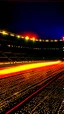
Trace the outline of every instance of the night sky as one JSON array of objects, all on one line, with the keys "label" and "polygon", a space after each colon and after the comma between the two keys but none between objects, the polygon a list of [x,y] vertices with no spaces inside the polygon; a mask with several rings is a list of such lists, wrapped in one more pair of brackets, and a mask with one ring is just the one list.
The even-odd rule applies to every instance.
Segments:
[{"label": "night sky", "polygon": [[40,2],[34,3],[36,2],[29,2],[31,3],[27,2],[28,3],[24,2],[0,2],[0,29],[2,29],[10,31],[15,33],[19,33],[22,34],[24,32],[33,32],[37,34],[41,38],[47,38],[45,39],[49,38],[53,39],[57,38],[58,39],[62,38],[63,35],[64,37],[64,3],[56,2],[42,2],[38,3]]}]

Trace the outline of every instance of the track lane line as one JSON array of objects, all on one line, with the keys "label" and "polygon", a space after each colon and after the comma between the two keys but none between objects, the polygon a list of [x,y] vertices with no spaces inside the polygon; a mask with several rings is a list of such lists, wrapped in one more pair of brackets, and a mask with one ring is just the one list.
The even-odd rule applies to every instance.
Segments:
[{"label": "track lane line", "polygon": [[56,76],[53,78],[42,87],[30,95],[18,104],[12,108],[8,111],[7,110],[6,114],[9,114],[20,106],[31,98],[35,95],[46,87],[56,79],[60,76]]}]

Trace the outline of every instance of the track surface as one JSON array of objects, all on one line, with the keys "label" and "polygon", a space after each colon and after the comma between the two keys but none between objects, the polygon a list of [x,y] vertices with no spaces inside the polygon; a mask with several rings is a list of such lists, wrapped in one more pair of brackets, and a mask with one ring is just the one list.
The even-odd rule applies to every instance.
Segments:
[{"label": "track surface", "polygon": [[[36,114],[37,112],[37,114],[41,113],[43,114],[47,114],[47,112],[51,114],[51,111],[55,113],[52,114],[55,114],[56,110],[58,110],[59,106],[62,101],[64,94],[63,85],[64,87],[64,74],[63,76],[64,70],[64,65],[62,62],[61,64],[50,66],[45,67],[37,69],[29,70],[31,71],[22,72],[21,74],[1,79],[0,80],[0,112],[5,114],[6,113],[10,113],[7,111],[9,111],[14,107],[16,106],[25,99],[29,96],[33,94],[33,93],[37,91],[41,88],[47,83],[48,83],[51,78],[57,76],[58,73],[59,78],[54,81],[51,83],[44,89],[38,93],[26,102],[18,107],[12,112],[15,114],[27,114],[31,113],[32,114],[32,113]],[[55,109],[53,108],[54,106],[55,108]]]}]

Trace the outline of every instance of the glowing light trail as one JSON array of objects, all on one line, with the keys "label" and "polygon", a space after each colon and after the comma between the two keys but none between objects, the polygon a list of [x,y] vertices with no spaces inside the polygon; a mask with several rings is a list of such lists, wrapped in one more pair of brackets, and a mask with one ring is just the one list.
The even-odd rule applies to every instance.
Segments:
[{"label": "glowing light trail", "polygon": [[34,63],[22,65],[11,67],[10,67],[0,70],[0,76],[5,75],[12,73],[15,73],[23,71],[28,70],[35,68],[44,67],[45,66],[58,64],[62,61],[53,61],[55,62],[50,62],[38,63]]}]

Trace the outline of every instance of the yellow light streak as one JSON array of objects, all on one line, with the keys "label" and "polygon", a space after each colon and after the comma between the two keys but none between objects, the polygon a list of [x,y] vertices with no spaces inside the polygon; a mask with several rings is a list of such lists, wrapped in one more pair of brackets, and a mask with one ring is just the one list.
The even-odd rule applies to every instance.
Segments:
[{"label": "yellow light streak", "polygon": [[38,63],[34,63],[22,65],[13,67],[11,67],[4,69],[0,70],[0,75],[4,75],[12,73],[14,73],[27,70],[35,68],[44,67],[45,66],[58,64],[62,61],[51,61],[53,62],[48,62]]}]

